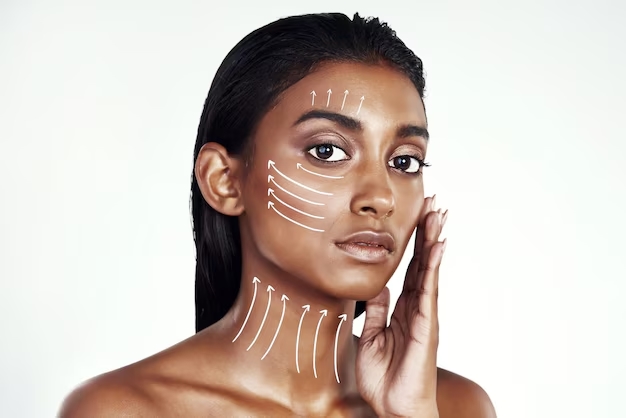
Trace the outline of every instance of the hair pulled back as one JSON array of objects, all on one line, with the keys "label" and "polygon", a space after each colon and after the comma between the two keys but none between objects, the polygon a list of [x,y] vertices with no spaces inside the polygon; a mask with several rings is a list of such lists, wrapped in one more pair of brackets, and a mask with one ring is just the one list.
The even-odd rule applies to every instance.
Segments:
[{"label": "hair pulled back", "polygon": [[[356,13],[351,21],[347,15],[337,13],[294,16],[280,19],[254,31],[241,40],[226,56],[213,79],[200,119],[194,151],[194,168],[200,149],[208,142],[216,142],[225,147],[229,154],[245,156],[257,124],[285,90],[314,71],[319,65],[330,62],[354,62],[368,64],[386,64],[406,75],[414,84],[419,94],[423,98],[425,85],[422,62],[396,35],[395,31],[377,18],[362,18]],[[190,200],[194,240],[196,249],[195,292],[196,318],[196,333],[220,320],[233,305],[240,288],[242,258],[238,218],[222,214],[211,207],[203,198],[192,169]],[[358,301],[355,316],[360,315],[364,310],[365,302]]]}]

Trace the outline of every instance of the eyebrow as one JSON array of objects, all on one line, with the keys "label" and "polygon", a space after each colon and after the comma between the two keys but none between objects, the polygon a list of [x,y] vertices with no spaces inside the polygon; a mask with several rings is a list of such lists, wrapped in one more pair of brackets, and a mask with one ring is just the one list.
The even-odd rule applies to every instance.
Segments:
[{"label": "eyebrow", "polygon": [[[303,114],[293,125],[294,127],[308,120],[315,119],[326,119],[338,124],[347,129],[354,131],[363,132],[363,127],[360,121],[351,117],[339,113],[321,110],[312,110]],[[404,124],[398,127],[396,135],[400,138],[405,138],[413,136],[423,137],[427,142],[429,139],[429,131],[424,127],[412,124]]]}]

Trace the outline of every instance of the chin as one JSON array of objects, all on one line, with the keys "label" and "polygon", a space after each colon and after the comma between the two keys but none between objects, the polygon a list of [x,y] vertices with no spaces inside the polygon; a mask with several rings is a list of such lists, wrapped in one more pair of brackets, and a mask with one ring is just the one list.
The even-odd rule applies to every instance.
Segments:
[{"label": "chin", "polygon": [[341,299],[360,300],[368,300],[373,298],[381,292],[391,277],[394,272],[389,269],[376,268],[360,266],[352,266],[352,268],[339,267],[335,265],[332,269],[320,282],[324,284],[329,293],[336,297]]}]

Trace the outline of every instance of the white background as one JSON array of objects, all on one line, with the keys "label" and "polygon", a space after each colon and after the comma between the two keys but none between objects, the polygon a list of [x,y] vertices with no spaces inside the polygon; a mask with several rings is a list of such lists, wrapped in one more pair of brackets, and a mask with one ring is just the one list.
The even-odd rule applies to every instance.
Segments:
[{"label": "white background", "polygon": [[[624,373],[626,272],[623,241],[626,234],[624,114],[626,110],[625,4],[617,1],[460,1],[402,2],[317,0],[306,5],[293,1],[200,2],[112,1],[1,1],[0,12],[0,417],[53,417],[64,395],[85,379],[146,357],[194,334],[194,252],[189,215],[189,187],[196,130],[207,91],[220,61],[241,38],[260,26],[287,15],[328,11],[380,16],[424,61],[427,79],[426,106],[432,138],[427,158],[434,166],[426,170],[426,188],[450,214],[444,235],[449,241],[440,280],[440,366],[473,379],[489,393],[500,417],[626,417]],[[390,286],[396,299],[408,259],[404,260]]]}]

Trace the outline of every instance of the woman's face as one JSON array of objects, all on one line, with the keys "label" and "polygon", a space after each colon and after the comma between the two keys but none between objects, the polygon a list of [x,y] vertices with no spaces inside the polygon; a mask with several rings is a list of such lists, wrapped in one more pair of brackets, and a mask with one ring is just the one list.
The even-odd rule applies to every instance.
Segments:
[{"label": "woman's face", "polygon": [[378,294],[396,269],[417,222],[423,201],[423,183],[421,163],[426,157],[427,143],[426,119],[423,104],[415,87],[407,77],[389,67],[347,63],[325,65],[285,91],[278,104],[263,117],[254,136],[254,163],[249,167],[243,192],[245,210],[242,227],[262,258],[281,271],[327,294],[344,299],[367,300]]}]

